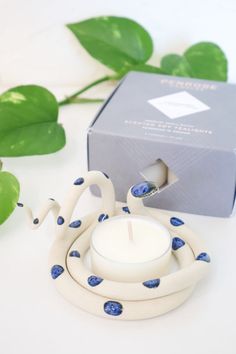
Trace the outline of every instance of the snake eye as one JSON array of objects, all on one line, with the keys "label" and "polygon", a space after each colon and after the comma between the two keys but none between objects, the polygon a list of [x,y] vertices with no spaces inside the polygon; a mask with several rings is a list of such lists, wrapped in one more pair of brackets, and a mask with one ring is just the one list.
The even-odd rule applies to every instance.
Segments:
[{"label": "snake eye", "polygon": [[135,185],[131,188],[131,193],[134,197],[139,198],[143,198],[148,197],[154,194],[158,191],[158,187],[152,182],[149,181],[145,181]]}]

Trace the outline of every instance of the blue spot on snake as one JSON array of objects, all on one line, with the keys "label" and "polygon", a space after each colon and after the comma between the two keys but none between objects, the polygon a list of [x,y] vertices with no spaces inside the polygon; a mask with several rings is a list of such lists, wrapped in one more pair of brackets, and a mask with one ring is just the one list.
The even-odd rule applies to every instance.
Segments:
[{"label": "blue spot on snake", "polygon": [[94,287],[100,284],[103,280],[102,278],[97,276],[91,275],[87,280],[88,284],[92,287]]},{"label": "blue spot on snake", "polygon": [[184,223],[182,220],[176,217],[171,217],[170,220],[170,222],[172,225],[177,227],[183,225]]},{"label": "blue spot on snake", "polygon": [[155,184],[151,182],[146,181],[135,185],[131,188],[131,194],[135,197],[141,198],[149,196],[152,194],[154,194],[158,190]]},{"label": "blue spot on snake", "polygon": [[177,250],[185,245],[185,241],[178,237],[174,237],[172,240],[172,248],[175,252]]},{"label": "blue spot on snake", "polygon": [[106,173],[102,172],[104,176],[108,179],[109,179],[109,177]]},{"label": "blue spot on snake", "polygon": [[24,205],[22,203],[18,202],[17,205],[19,207],[23,207]]},{"label": "blue spot on snake", "polygon": [[73,228],[77,228],[80,227],[82,222],[80,221],[82,220],[76,220],[72,222],[69,224],[69,227]]},{"label": "blue spot on snake", "polygon": [[84,182],[84,178],[80,177],[79,178],[75,180],[74,185],[82,185]]},{"label": "blue spot on snake", "polygon": [[148,280],[144,282],[143,283],[144,286],[148,288],[157,288],[160,284],[160,279],[151,279],[153,280]]},{"label": "blue spot on snake", "polygon": [[123,307],[122,304],[116,301],[107,301],[104,305],[104,311],[109,315],[113,316],[117,316],[121,315],[123,311]]},{"label": "blue spot on snake", "polygon": [[75,257],[80,258],[80,253],[76,250],[72,250],[69,254],[70,257]]},{"label": "blue spot on snake", "polygon": [[39,219],[37,218],[36,217],[33,221],[33,225],[34,223],[35,225],[39,223]]},{"label": "blue spot on snake", "polygon": [[99,222],[103,222],[105,220],[109,218],[110,217],[106,214],[101,214],[100,216],[99,214],[98,220]]},{"label": "blue spot on snake", "polygon": [[196,258],[196,260],[208,262],[206,263],[210,263],[211,259],[210,261],[210,257],[207,253],[203,252],[199,254]]},{"label": "blue spot on snake", "polygon": [[51,275],[53,279],[55,279],[61,275],[64,271],[64,268],[62,266],[58,265],[54,265],[51,269]]},{"label": "blue spot on snake", "polygon": [[122,206],[122,210],[126,213],[130,214],[130,210],[129,210],[128,206],[124,206],[123,208]]},{"label": "blue spot on snake", "polygon": [[57,220],[57,224],[60,225],[64,224],[64,218],[62,216],[58,216]]}]

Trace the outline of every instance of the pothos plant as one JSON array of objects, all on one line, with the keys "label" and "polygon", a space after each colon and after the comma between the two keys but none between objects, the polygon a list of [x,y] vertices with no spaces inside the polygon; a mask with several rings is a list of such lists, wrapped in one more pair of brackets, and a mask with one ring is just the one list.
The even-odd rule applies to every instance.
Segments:
[{"label": "pothos plant", "polygon": [[[110,16],[92,18],[84,21],[67,25],[67,27],[74,35],[87,52],[94,58],[112,70],[113,74],[104,76],[94,81],[58,103],[53,94],[43,87],[35,85],[29,85],[14,87],[0,95],[0,157],[14,157],[47,154],[55,152],[63,148],[66,143],[66,136],[63,126],[58,123],[58,111],[60,106],[75,103],[100,102],[100,99],[91,99],[80,96],[91,88],[106,81],[118,81],[130,71],[138,71],[159,74],[164,74],[220,81],[227,81],[227,59],[219,46],[213,43],[207,42],[198,43],[188,48],[182,55],[174,54],[168,54],[162,58],[159,67],[148,63],[153,53],[153,42],[149,33],[139,23],[127,18]],[[0,168],[0,225],[6,220],[15,208],[19,197],[20,187],[18,180],[10,173],[1,170],[2,162]]]}]

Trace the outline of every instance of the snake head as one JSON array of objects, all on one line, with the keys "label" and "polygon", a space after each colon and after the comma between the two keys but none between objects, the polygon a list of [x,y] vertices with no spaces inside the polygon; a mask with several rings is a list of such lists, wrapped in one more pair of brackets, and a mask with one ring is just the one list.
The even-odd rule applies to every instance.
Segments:
[{"label": "snake head", "polygon": [[149,181],[145,181],[140,183],[139,183],[131,187],[131,193],[133,197],[138,198],[145,198],[150,196],[158,192],[159,189],[158,188],[153,182]]}]

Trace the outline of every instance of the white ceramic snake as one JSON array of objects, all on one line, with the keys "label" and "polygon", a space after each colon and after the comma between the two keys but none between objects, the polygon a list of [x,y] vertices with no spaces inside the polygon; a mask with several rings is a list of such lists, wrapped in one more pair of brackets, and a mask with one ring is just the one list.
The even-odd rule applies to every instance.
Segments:
[{"label": "white ceramic snake", "polygon": [[[127,199],[127,206],[119,209],[115,209],[115,195],[113,186],[108,176],[101,172],[91,171],[84,177],[78,178],[74,183],[62,207],[54,199],[49,199],[42,209],[37,218],[33,218],[31,210],[19,202],[18,205],[26,210],[31,226],[36,229],[43,221],[49,211],[53,212],[56,219],[56,237],[50,252],[49,261],[52,278],[58,290],[64,297],[75,305],[87,311],[100,316],[128,320],[150,318],[164,313],[178,306],[188,298],[197,282],[207,273],[211,257],[205,252],[205,247],[196,235],[185,225],[183,221],[175,217],[171,217],[154,209],[147,209],[143,204],[143,199],[158,191],[157,187],[151,182],[143,182],[129,189]],[[133,283],[119,282],[103,279],[97,274],[92,274],[84,262],[84,257],[89,248],[91,232],[99,222],[103,222],[108,218],[125,213],[148,215],[156,219],[168,228],[172,236],[172,251],[178,262],[180,269],[158,279],[148,279],[144,282]],[[89,215],[79,220],[71,221],[73,211],[80,197],[84,190],[94,184],[100,188],[102,197],[102,208],[97,212]]]}]

